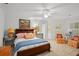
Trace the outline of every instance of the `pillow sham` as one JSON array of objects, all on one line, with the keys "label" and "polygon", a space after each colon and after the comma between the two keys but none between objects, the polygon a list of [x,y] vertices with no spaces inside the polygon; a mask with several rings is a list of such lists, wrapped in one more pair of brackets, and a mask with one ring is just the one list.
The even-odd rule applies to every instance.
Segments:
[{"label": "pillow sham", "polygon": [[31,39],[35,36],[34,35],[33,33],[25,33],[25,34],[24,38],[27,39]]},{"label": "pillow sham", "polygon": [[19,33],[15,35],[18,37],[16,38],[24,38],[25,33],[24,35],[24,33]]}]

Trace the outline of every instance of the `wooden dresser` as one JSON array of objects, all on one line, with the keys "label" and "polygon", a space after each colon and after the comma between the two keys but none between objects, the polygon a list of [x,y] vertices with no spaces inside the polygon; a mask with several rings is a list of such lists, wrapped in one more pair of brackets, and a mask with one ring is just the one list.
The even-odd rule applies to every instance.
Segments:
[{"label": "wooden dresser", "polygon": [[4,47],[0,47],[0,56],[11,56],[12,55],[11,51],[11,49],[12,51],[11,46],[2,46]]}]

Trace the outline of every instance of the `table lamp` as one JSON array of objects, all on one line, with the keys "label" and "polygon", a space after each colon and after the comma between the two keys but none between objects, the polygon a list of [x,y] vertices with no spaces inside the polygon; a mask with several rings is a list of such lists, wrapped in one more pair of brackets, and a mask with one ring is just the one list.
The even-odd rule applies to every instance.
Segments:
[{"label": "table lamp", "polygon": [[11,26],[9,29],[8,27],[7,33],[9,38],[12,38],[14,33],[14,30]]}]

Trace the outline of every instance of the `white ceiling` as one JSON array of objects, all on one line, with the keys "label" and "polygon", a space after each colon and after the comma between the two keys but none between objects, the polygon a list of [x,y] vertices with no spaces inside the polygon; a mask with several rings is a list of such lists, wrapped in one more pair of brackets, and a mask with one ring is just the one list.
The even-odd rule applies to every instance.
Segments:
[{"label": "white ceiling", "polygon": [[60,18],[75,17],[78,17],[79,15],[79,3],[9,3],[4,5],[6,5],[6,9],[8,12],[8,10],[12,12],[13,11],[18,12],[20,12],[24,13],[23,12],[28,14],[25,16],[36,17],[42,17],[44,15],[44,11],[47,10],[51,13],[51,17],[55,18],[59,17]]}]

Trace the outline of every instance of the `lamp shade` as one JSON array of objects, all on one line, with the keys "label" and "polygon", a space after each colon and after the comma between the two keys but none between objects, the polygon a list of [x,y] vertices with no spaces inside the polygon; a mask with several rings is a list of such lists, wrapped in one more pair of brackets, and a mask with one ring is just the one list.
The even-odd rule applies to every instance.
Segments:
[{"label": "lamp shade", "polygon": [[14,29],[10,27],[9,29],[8,27],[7,33],[14,33]]}]

